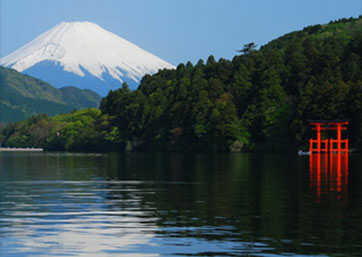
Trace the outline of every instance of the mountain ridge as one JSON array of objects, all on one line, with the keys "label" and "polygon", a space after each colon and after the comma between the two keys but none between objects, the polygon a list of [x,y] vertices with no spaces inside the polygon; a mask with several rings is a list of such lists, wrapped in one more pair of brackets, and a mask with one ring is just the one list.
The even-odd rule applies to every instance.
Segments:
[{"label": "mountain ridge", "polygon": [[123,82],[128,82],[131,87],[135,88],[145,74],[152,74],[163,68],[174,69],[173,65],[168,63],[156,56],[142,49],[136,45],[102,28],[96,24],[89,22],[63,22],[43,33],[36,38],[17,50],[0,59],[0,65],[13,68],[20,72],[37,77],[51,83],[58,88],[64,86],[74,86],[85,89],[87,88],[92,89],[104,95],[111,89],[120,88]]},{"label": "mountain ridge", "polygon": [[51,115],[68,112],[77,109],[92,107],[97,107],[100,101],[101,97],[93,91],[80,89],[72,87],[65,87],[58,89],[43,81],[25,74],[20,73],[13,69],[7,68],[0,66],[0,122],[10,122],[19,121],[29,117],[32,115],[43,113]]}]

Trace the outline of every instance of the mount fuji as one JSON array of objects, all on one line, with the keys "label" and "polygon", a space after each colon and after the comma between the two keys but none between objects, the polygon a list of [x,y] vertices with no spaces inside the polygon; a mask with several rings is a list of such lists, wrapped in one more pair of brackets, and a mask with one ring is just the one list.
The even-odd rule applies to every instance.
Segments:
[{"label": "mount fuji", "polygon": [[161,69],[171,69],[175,68],[173,65],[144,50],[132,43],[110,32],[91,22],[62,22],[48,31],[42,34],[27,44],[7,56],[0,59],[0,65],[14,69],[25,74],[33,76],[48,82],[56,87],[75,86],[84,89],[91,89],[103,95],[107,94],[109,90],[120,88],[123,82],[127,82],[131,88],[136,88],[142,77],[146,74],[152,74]]}]

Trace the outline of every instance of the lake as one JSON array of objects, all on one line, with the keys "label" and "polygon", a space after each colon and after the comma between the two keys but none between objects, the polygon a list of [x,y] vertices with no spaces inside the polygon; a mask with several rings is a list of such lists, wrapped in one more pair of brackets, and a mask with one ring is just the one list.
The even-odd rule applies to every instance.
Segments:
[{"label": "lake", "polygon": [[296,256],[362,256],[362,156],[355,154],[349,155],[341,154],[304,156],[269,154],[215,154],[211,155],[177,154],[114,153],[108,154],[0,152],[0,256]]}]

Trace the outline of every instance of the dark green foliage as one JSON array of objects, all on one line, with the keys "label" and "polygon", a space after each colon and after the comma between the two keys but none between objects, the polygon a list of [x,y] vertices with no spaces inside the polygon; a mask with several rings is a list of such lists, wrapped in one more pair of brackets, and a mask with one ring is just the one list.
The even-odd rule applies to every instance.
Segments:
[{"label": "dark green foliage", "polygon": [[287,145],[291,143],[298,145],[305,143],[308,130],[307,121],[311,119],[347,119],[351,121],[351,134],[355,146],[359,145],[361,116],[360,82],[362,78],[361,70],[362,19],[346,19],[327,25],[310,26],[301,31],[291,33],[271,42],[257,51],[254,43],[246,44],[241,51],[242,55],[237,56],[231,61],[221,59],[217,62],[211,55],[205,64],[201,59],[195,66],[180,64],[175,71],[164,70],[152,76],[145,76],[138,90],[132,92],[122,89],[112,92],[102,100],[101,111],[112,117],[124,141],[140,141],[145,149],[157,146],[169,149],[193,149],[226,150],[237,141],[243,143],[243,149],[249,150],[259,144],[268,144],[277,149],[280,144]]},{"label": "dark green foliage", "polygon": [[68,87],[57,89],[42,81],[20,73],[14,70],[6,68],[0,66],[0,122],[18,121],[29,117],[32,115],[43,113],[50,115],[61,113],[65,113],[75,109],[91,107],[97,107],[100,101],[100,96],[89,90],[82,90],[72,87]]}]

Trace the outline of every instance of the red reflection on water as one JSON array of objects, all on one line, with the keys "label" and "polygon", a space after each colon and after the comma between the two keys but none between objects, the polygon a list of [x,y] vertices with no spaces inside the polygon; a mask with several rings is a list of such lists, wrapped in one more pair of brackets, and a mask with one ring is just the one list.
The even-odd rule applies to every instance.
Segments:
[{"label": "red reflection on water", "polygon": [[321,198],[331,195],[335,195],[338,200],[347,200],[348,194],[348,153],[344,152],[339,152],[337,153],[332,153],[326,154],[316,153],[310,154],[310,187],[315,194],[317,202],[320,202]]}]

